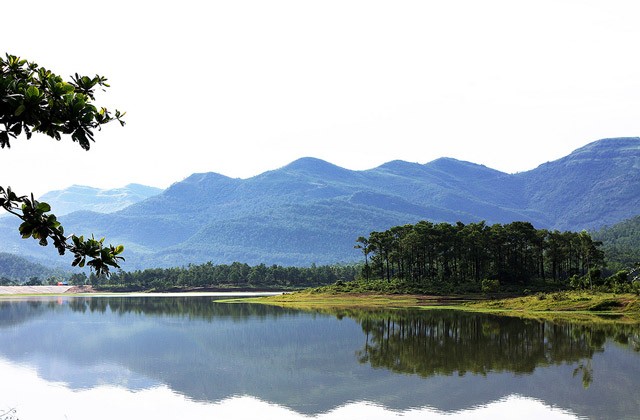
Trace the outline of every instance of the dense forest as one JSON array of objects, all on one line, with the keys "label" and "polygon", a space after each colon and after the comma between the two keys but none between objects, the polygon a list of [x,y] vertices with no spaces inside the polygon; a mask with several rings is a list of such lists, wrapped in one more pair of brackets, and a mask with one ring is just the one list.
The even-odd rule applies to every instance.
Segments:
[{"label": "dense forest", "polygon": [[385,231],[373,232],[367,237],[358,238],[356,247],[361,250],[365,257],[364,278],[365,282],[393,281],[400,285],[400,289],[425,292],[441,292],[517,290],[543,285],[551,285],[557,288],[602,286],[609,282],[625,283],[630,281],[628,273],[618,273],[605,280],[601,273],[605,265],[605,255],[601,248],[602,242],[594,241],[588,232],[565,232],[536,229],[528,222],[488,225],[484,222],[464,224],[460,222],[453,224],[422,221],[413,225],[397,226]]},{"label": "dense forest", "polygon": [[99,288],[106,289],[149,290],[164,290],[207,287],[212,288],[285,289],[294,289],[312,286],[326,285],[341,281],[352,281],[362,269],[357,265],[329,265],[301,267],[258,264],[254,266],[239,262],[215,265],[209,261],[208,263],[177,268],[168,268],[148,269],[129,272],[121,271],[113,273],[110,277],[99,277],[92,273],[88,277],[83,273],[73,275],[70,279],[71,284],[91,284]]}]

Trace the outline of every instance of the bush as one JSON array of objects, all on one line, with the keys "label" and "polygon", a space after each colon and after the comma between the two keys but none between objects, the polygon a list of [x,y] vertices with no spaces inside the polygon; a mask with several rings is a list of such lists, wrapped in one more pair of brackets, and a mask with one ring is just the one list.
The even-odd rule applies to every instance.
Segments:
[{"label": "bush", "polygon": [[581,277],[576,274],[574,274],[569,281],[569,285],[572,289],[577,290],[589,289],[589,279],[587,276]]},{"label": "bush", "polygon": [[620,270],[606,279],[606,284],[610,286],[612,285],[619,284],[625,284],[629,282],[629,272],[626,270]]},{"label": "bush", "polygon": [[594,285],[602,284],[602,274],[600,269],[594,268],[590,268],[586,276],[586,280],[589,284],[593,286]]},{"label": "bush", "polygon": [[565,292],[559,292],[551,294],[551,297],[553,301],[561,301],[568,300],[569,298],[568,294]]},{"label": "bush", "polygon": [[31,277],[28,282],[23,283],[27,286],[39,286],[43,284],[41,280],[37,277]]},{"label": "bush", "polygon": [[498,280],[496,279],[483,279],[481,283],[481,291],[484,293],[491,293],[496,292],[500,289],[500,284]]}]

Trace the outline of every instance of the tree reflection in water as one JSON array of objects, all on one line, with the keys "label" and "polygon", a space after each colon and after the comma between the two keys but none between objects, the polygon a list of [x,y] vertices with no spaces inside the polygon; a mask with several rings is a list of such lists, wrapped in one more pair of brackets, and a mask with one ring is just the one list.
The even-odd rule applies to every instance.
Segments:
[{"label": "tree reflection in water", "polygon": [[595,352],[603,352],[606,339],[612,339],[616,342],[640,351],[640,333],[637,325],[617,324],[591,324],[557,323],[448,310],[418,312],[362,313],[356,315],[365,335],[365,346],[356,353],[360,363],[368,363],[374,368],[384,368],[399,373],[419,375],[423,377],[469,373],[485,375],[489,372],[509,371],[518,374],[531,374],[536,367],[567,363],[578,363],[573,376],[581,374],[584,387],[588,387],[594,379],[590,361]]}]

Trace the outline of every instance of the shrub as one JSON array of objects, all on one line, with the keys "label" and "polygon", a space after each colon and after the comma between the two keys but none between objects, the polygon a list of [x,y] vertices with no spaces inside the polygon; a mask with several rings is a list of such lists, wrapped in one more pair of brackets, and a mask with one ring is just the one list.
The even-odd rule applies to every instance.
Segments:
[{"label": "shrub", "polygon": [[481,291],[484,293],[489,293],[496,292],[499,290],[500,284],[498,280],[496,279],[483,279],[481,283]]},{"label": "shrub", "polygon": [[551,297],[553,301],[557,301],[568,300],[569,298],[568,294],[565,292],[559,292],[551,294]]},{"label": "shrub", "polygon": [[609,285],[613,285],[617,283],[620,284],[628,283],[629,281],[629,272],[626,270],[620,270],[606,279],[606,283]]},{"label": "shrub", "polygon": [[588,284],[588,283],[587,279],[583,277],[579,277],[578,275],[574,275],[569,279],[569,284],[572,289],[585,289]]}]

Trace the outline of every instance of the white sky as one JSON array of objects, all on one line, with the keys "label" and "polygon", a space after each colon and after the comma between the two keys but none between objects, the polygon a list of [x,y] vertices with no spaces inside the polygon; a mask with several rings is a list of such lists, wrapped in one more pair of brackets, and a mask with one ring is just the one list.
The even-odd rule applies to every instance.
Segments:
[{"label": "white sky", "polygon": [[317,157],[350,169],[368,169],[394,159],[423,163],[444,156],[470,161],[508,172],[526,171],[600,138],[640,135],[640,24],[640,1],[507,0],[389,1],[322,0],[136,1],[111,0],[106,2],[20,0],[1,4],[0,53],[8,52],[36,62],[65,77],[75,73],[107,76],[112,86],[95,103],[127,111],[125,128],[112,123],[97,134],[91,152],[85,152],[68,138],[59,143],[46,137],[13,140],[12,149],[0,149],[0,185],[10,185],[23,194],[33,190],[37,195],[74,184],[111,188],[135,182],[163,188],[195,172],[216,172],[241,179],[280,167],[302,156]]}]

